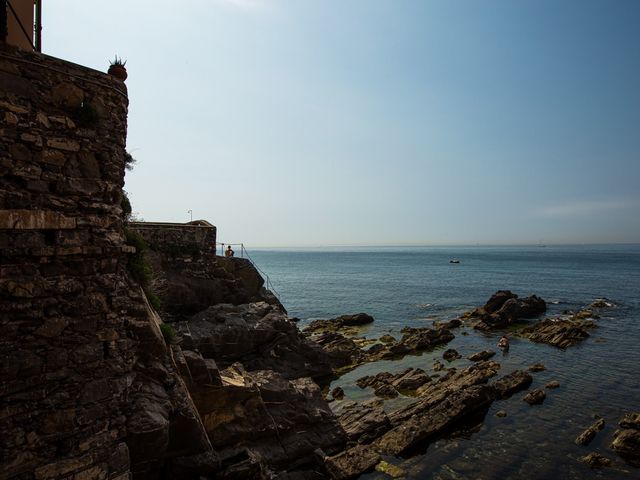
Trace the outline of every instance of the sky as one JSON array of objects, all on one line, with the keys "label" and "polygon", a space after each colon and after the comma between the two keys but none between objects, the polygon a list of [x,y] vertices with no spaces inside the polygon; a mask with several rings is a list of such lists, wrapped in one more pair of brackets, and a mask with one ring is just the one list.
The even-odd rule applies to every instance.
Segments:
[{"label": "sky", "polygon": [[640,243],[640,2],[633,0],[466,0],[112,0],[106,3],[82,0],[46,0],[43,7],[43,52],[105,72],[115,54],[127,60],[129,104],[127,149],[138,161],[133,171],[127,173],[125,186],[137,215],[147,221],[183,222],[203,218],[218,226],[218,241],[256,247],[284,246]]}]

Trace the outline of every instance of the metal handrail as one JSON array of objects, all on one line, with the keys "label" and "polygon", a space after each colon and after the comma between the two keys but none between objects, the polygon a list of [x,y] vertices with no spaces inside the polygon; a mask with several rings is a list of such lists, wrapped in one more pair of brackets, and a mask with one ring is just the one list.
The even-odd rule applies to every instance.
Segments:
[{"label": "metal handrail", "polygon": [[224,251],[225,246],[240,246],[240,255],[242,259],[246,257],[256,270],[262,275],[265,280],[265,285],[267,289],[271,291],[278,300],[282,303],[280,295],[274,287],[268,274],[263,271],[250,256],[248,252],[243,243],[230,243],[216,242],[216,245],[221,245],[221,255],[224,256],[225,249]]}]

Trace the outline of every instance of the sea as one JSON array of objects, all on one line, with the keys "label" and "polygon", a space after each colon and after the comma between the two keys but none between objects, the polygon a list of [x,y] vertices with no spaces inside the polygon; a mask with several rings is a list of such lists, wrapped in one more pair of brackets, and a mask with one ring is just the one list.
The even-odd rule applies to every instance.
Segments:
[{"label": "sea", "polygon": [[[560,388],[548,391],[543,405],[531,406],[522,400],[523,391],[508,399],[494,402],[488,412],[463,429],[425,444],[405,458],[392,457],[384,459],[404,470],[406,479],[639,479],[640,469],[628,465],[609,447],[618,422],[625,413],[640,411],[640,245],[557,246],[503,247],[407,247],[296,249],[251,250],[251,258],[260,268],[292,317],[298,317],[301,329],[312,320],[331,318],[344,314],[367,312],[376,320],[361,332],[364,337],[377,338],[386,333],[400,339],[403,326],[431,326],[434,320],[450,320],[482,304],[497,290],[510,290],[522,297],[536,294],[547,301],[547,316],[554,316],[568,310],[576,311],[603,297],[614,306],[601,311],[598,327],[585,342],[564,350],[512,336],[509,354],[493,357],[502,364],[500,375],[541,362],[547,370],[534,374],[533,388],[543,388],[550,380],[560,381]],[[372,397],[371,389],[361,389],[354,383],[360,377],[384,371],[397,372],[410,367],[421,367],[430,375],[435,359],[444,362],[441,355],[446,348],[456,348],[463,358],[446,366],[463,367],[471,363],[464,357],[476,351],[495,348],[502,331],[483,333],[467,327],[452,331],[457,336],[448,345],[396,361],[382,361],[361,366],[333,382],[330,387],[342,386],[348,400],[362,401]],[[577,446],[574,439],[599,417],[605,418],[605,427],[588,446]],[[579,459],[593,451],[612,459],[613,466],[593,471]],[[384,404],[389,411],[413,399],[401,396]],[[385,473],[371,472],[360,478],[388,478]],[[504,419],[496,416],[498,409],[508,412]]]}]

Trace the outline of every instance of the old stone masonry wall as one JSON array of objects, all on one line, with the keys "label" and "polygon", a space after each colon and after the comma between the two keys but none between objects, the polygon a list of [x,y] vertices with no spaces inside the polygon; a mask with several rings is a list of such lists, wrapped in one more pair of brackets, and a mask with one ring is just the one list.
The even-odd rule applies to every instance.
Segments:
[{"label": "old stone masonry wall", "polygon": [[127,260],[122,227],[120,202],[123,179],[127,108],[128,102],[124,85],[106,75],[46,56],[0,49],[0,315],[1,384],[0,389],[0,441],[2,478],[126,478],[129,467],[127,447],[123,442],[125,422],[123,412],[128,373],[133,366],[132,340],[122,336],[124,320],[144,312],[128,311],[128,285],[122,283]]},{"label": "old stone masonry wall", "polygon": [[[190,403],[181,392],[166,363],[167,349],[140,288],[128,276],[126,266],[131,247],[126,247],[120,206],[124,179],[126,124],[128,102],[125,84],[105,74],[44,55],[1,48],[0,53],[0,381],[0,478],[73,479],[129,479],[132,470],[150,472],[157,467],[154,458],[163,455],[169,446],[170,413],[178,410],[174,403],[182,403],[183,417],[189,417]],[[161,442],[151,456],[131,441],[151,428],[143,415],[136,415],[135,406],[154,404],[159,396],[167,405],[154,413],[164,421],[155,421],[154,429]],[[151,374],[143,370],[154,361],[159,364]],[[198,451],[207,450],[206,440]],[[130,458],[136,455],[137,465]]]}]

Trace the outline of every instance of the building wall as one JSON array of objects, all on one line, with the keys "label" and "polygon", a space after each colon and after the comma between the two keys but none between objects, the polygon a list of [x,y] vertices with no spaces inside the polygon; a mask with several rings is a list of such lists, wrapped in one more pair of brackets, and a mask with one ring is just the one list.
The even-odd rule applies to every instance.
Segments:
[{"label": "building wall", "polygon": [[25,36],[15,15],[8,9],[7,34],[7,43],[28,50],[32,50],[33,46],[34,22],[34,0],[11,0],[11,4],[24,28],[29,37]]}]

